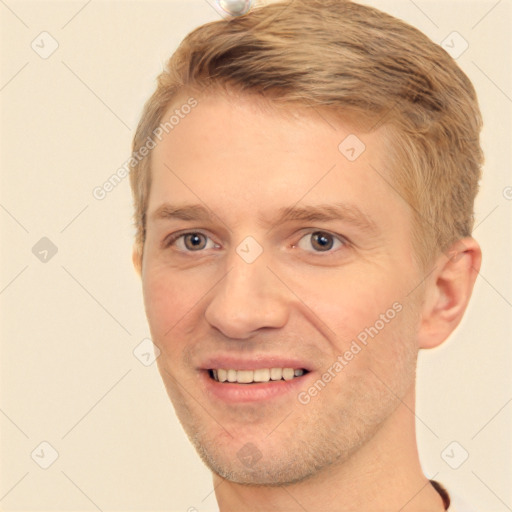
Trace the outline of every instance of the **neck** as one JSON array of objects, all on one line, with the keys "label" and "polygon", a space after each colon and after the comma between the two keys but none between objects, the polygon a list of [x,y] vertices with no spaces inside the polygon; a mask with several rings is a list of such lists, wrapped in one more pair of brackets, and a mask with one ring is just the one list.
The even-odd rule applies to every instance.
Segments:
[{"label": "neck", "polygon": [[220,512],[261,512],[265,511],[284,512],[311,510],[354,512],[394,511],[407,512],[440,512],[444,510],[441,498],[424,475],[421,469],[416,445],[413,386],[399,406],[373,437],[369,440],[348,460],[321,470],[314,476],[302,482],[279,487],[239,485],[214,475],[214,484]]}]

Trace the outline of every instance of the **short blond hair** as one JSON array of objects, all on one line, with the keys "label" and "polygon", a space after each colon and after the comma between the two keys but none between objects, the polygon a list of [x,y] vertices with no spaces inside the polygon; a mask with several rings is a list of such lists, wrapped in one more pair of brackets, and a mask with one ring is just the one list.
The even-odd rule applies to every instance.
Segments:
[{"label": "short blond hair", "polygon": [[[456,241],[471,234],[474,220],[473,211],[483,160],[479,139],[482,122],[475,91],[469,79],[446,52],[417,29],[379,10],[344,0],[285,0],[254,9],[244,16],[207,23],[190,33],[169,60],[165,69],[159,76],[156,90],[146,104],[133,141],[133,151],[138,152],[162,121],[162,117],[179,93],[186,91],[219,91],[235,90],[243,94],[254,94],[278,105],[312,107],[331,112],[340,119],[361,119],[368,132],[385,125],[390,138],[389,167],[393,177],[393,186],[414,211],[414,244],[419,261],[426,264]],[[134,165],[130,175],[135,207],[136,247],[142,253],[145,238],[146,214],[151,178],[151,154]]]}]

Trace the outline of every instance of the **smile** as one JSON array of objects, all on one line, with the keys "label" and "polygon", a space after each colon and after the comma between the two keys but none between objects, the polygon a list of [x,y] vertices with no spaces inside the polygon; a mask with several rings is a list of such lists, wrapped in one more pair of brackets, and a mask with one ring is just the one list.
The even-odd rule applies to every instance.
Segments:
[{"label": "smile", "polygon": [[262,369],[250,370],[222,369],[210,369],[209,372],[210,377],[217,382],[224,383],[250,384],[259,383],[265,383],[271,381],[287,381],[292,380],[297,377],[300,377],[309,372],[301,368],[297,369],[291,368],[260,368]]}]

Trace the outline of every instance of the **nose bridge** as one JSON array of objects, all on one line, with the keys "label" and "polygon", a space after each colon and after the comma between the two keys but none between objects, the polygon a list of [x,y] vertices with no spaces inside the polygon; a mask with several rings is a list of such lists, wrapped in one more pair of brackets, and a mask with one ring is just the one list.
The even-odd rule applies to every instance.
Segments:
[{"label": "nose bridge", "polygon": [[[288,316],[285,292],[267,266],[267,259],[263,254],[253,260],[247,259],[239,250],[231,255],[228,262],[228,273],[215,289],[212,298],[207,307],[205,313],[206,320],[214,327],[221,331],[225,336],[233,338],[247,338],[255,331],[263,327],[279,328],[286,324]],[[245,248],[244,244],[240,244],[239,248]]]}]

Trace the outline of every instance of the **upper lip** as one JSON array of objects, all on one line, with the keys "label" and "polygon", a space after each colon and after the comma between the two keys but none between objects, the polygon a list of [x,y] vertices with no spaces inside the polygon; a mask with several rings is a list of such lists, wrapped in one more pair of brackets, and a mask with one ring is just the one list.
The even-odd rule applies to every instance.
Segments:
[{"label": "upper lip", "polygon": [[284,368],[303,369],[311,372],[311,367],[304,361],[294,358],[282,356],[274,356],[262,355],[260,356],[254,356],[250,358],[245,357],[225,356],[214,356],[206,359],[201,363],[200,368],[204,370],[218,369],[253,370],[271,368]]}]

